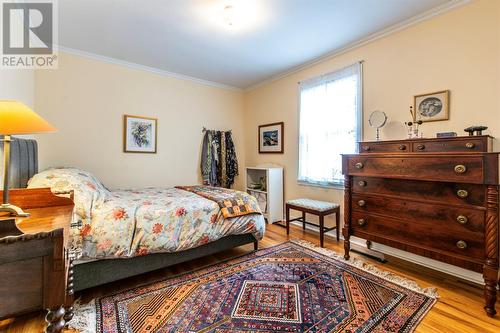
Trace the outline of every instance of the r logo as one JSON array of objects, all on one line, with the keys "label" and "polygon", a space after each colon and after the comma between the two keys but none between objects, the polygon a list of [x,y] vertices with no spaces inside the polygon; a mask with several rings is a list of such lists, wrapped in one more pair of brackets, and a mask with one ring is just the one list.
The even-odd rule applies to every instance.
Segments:
[{"label": "r logo", "polygon": [[53,4],[49,2],[41,3],[37,2],[29,3],[18,2],[16,3],[3,3],[3,55],[26,54],[51,54],[53,50]]}]

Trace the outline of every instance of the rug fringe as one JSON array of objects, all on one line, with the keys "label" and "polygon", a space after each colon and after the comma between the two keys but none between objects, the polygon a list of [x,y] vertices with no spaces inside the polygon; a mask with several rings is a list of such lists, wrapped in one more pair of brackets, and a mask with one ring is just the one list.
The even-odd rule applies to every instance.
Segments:
[{"label": "rug fringe", "polygon": [[68,324],[69,328],[78,330],[81,333],[96,333],[96,304],[94,299],[84,305],[79,298],[74,305],[74,316]]},{"label": "rug fringe", "polygon": [[435,299],[439,298],[437,290],[435,287],[422,288],[414,281],[397,275],[393,273],[380,269],[373,265],[352,257],[348,260],[345,260],[344,257],[332,250],[319,247],[314,244],[302,239],[291,239],[290,241],[296,244],[333,258],[374,275],[385,280],[429,297]]}]

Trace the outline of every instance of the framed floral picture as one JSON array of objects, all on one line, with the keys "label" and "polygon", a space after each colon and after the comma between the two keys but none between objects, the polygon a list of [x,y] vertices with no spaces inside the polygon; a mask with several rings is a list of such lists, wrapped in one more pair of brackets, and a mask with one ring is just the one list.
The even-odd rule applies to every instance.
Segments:
[{"label": "framed floral picture", "polygon": [[418,95],[414,96],[414,120],[422,120],[423,122],[427,122],[445,120],[449,120],[449,90],[440,91],[431,93]]},{"label": "framed floral picture", "polygon": [[269,124],[260,125],[258,129],[259,141],[259,153],[283,153],[284,151],[283,145],[284,137],[284,123],[282,122]]},{"label": "framed floral picture", "polygon": [[155,118],[144,117],[128,115],[124,115],[123,151],[127,153],[157,153],[157,119]]}]

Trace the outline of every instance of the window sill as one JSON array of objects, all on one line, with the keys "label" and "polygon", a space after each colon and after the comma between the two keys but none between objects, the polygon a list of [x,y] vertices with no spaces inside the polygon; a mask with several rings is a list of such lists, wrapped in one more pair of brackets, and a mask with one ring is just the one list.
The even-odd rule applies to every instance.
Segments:
[{"label": "window sill", "polygon": [[340,190],[344,190],[344,186],[343,184],[327,185],[322,185],[313,183],[305,182],[298,181],[298,185],[301,186],[306,186],[323,188],[328,189]]}]

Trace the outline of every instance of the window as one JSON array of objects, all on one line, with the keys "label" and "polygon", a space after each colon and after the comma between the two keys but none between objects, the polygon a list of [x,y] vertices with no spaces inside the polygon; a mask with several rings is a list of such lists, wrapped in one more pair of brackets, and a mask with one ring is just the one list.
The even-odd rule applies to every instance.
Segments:
[{"label": "window", "polygon": [[343,184],[343,176],[341,170],[341,154],[348,153],[355,153],[357,148],[356,142],[361,139],[362,109],[362,64],[358,63],[332,73],[306,81],[300,82],[299,123],[299,163],[298,182],[307,184],[323,186],[337,186]]}]

